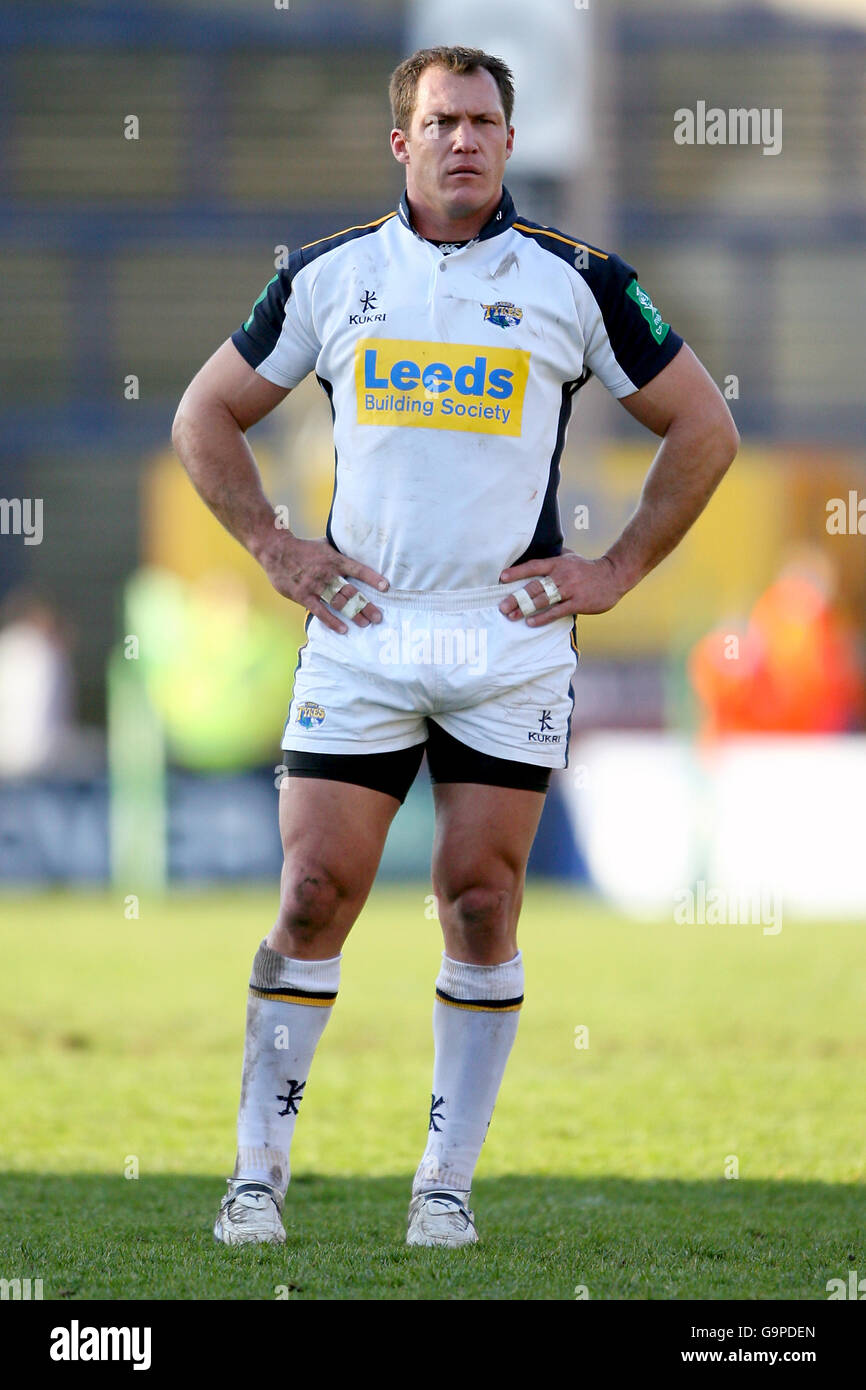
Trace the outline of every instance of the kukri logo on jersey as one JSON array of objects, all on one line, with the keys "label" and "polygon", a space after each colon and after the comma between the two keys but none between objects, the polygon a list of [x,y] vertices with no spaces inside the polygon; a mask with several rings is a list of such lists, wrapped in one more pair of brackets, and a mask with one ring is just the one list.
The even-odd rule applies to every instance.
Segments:
[{"label": "kukri logo on jersey", "polygon": [[384,322],[387,317],[386,311],[380,309],[378,302],[378,292],[365,289],[359,298],[360,312],[349,314],[348,321],[350,326],[361,325],[374,322]]}]

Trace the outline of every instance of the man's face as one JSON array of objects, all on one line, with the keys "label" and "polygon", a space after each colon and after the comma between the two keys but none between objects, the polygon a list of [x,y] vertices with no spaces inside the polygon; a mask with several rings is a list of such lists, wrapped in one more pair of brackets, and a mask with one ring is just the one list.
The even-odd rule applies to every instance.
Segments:
[{"label": "man's face", "polygon": [[392,131],[392,148],[398,160],[406,165],[407,194],[447,220],[469,217],[498,196],[506,163],[513,146],[513,128],[507,128],[496,80],[484,69],[460,75],[434,65],[423,72],[418,83],[416,103],[409,132]]}]

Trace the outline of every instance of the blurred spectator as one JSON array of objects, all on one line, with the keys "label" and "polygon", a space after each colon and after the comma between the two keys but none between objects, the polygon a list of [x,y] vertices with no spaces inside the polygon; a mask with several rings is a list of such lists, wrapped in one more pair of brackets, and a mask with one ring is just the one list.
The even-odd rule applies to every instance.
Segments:
[{"label": "blurred spectator", "polygon": [[153,567],[139,570],[127,584],[125,614],[129,639],[134,634],[136,659],[132,666],[140,671],[151,706],[166,735],[171,760],[184,768],[202,772],[239,771],[272,762],[280,741],[297,661],[297,647],[282,618],[254,606],[243,578],[230,572],[211,572],[191,583],[168,571]]},{"label": "blurred spectator", "polygon": [[754,732],[815,733],[847,732],[862,726],[865,688],[854,631],[834,604],[833,575],[824,556],[812,550],[787,567],[756,602],[744,633],[718,627],[698,642],[690,655],[689,672],[694,689],[704,707],[703,737]]},{"label": "blurred spectator", "polygon": [[72,676],[67,637],[61,621],[49,603],[29,591],[19,590],[8,597],[0,614],[0,777],[22,777],[43,771],[50,767],[72,728]]}]

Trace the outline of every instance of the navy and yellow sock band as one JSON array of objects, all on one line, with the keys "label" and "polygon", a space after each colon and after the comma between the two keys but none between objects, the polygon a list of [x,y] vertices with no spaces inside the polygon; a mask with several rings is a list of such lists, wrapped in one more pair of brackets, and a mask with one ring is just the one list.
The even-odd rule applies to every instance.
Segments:
[{"label": "navy and yellow sock band", "polygon": [[249,993],[254,997],[279,1002],[305,1005],[317,1007],[330,1007],[334,1002],[337,996],[337,992],[309,991],[288,986],[273,988],[261,988],[249,985]]},{"label": "navy and yellow sock band", "polygon": [[445,1004],[460,1009],[473,1011],[492,1012],[503,1012],[516,1011],[520,1009],[524,1001],[524,995],[508,999],[498,1000],[485,999],[471,1000],[461,1000],[436,987],[436,999]]}]

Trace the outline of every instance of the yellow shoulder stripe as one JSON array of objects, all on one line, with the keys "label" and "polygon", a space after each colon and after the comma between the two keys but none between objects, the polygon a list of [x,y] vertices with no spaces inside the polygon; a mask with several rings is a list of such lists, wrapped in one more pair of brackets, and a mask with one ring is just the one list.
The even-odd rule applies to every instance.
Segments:
[{"label": "yellow shoulder stripe", "polygon": [[609,259],[608,255],[597,250],[585,244],[544,228],[533,228],[515,221],[512,225],[519,230],[527,232],[531,235],[541,235],[558,240],[572,246],[581,248],[602,259]]},{"label": "yellow shoulder stripe", "polygon": [[392,211],[387,214],[379,218],[365,224],[360,224],[342,229],[342,230],[303,245],[300,249],[307,249],[320,243],[342,235],[353,230],[360,230],[379,225],[389,219],[397,215],[396,211]]}]

